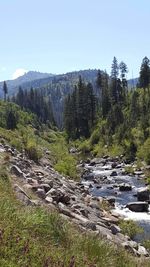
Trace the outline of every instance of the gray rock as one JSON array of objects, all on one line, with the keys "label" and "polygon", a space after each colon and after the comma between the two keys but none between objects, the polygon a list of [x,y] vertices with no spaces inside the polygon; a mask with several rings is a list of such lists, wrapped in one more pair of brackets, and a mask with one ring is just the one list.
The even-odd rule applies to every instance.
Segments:
[{"label": "gray rock", "polygon": [[148,257],[149,255],[149,254],[146,249],[146,248],[140,245],[139,245],[138,249],[138,253],[142,256],[144,256]]},{"label": "gray rock", "polygon": [[45,191],[46,190],[38,188],[36,194],[37,192],[37,194],[40,198],[45,199],[46,196]]},{"label": "gray rock", "polygon": [[112,197],[110,196],[105,199],[107,200],[109,204],[114,205],[115,203],[115,199],[116,201],[115,197]]},{"label": "gray rock", "polygon": [[130,210],[136,212],[148,212],[148,210],[149,206],[147,202],[132,202],[130,203],[129,203],[125,206]]},{"label": "gray rock", "polygon": [[10,168],[12,169],[10,170],[12,174],[16,174],[15,175],[20,177],[24,177],[24,174],[18,166],[14,165]]},{"label": "gray rock", "polygon": [[150,196],[150,190],[146,187],[147,188],[142,188],[138,190],[137,195],[137,200],[140,201],[145,201],[149,200]]},{"label": "gray rock", "polygon": [[41,184],[40,186],[44,189],[46,193],[50,190],[50,186],[47,184]]},{"label": "gray rock", "polygon": [[117,176],[117,172],[115,171],[114,171],[109,175],[112,176]]},{"label": "gray rock", "polygon": [[132,186],[131,185],[126,183],[123,183],[119,185],[119,190],[122,191],[131,191],[132,190]]},{"label": "gray rock", "polygon": [[14,185],[14,189],[16,193],[17,198],[24,204],[27,205],[32,205],[33,207],[34,204],[30,198],[22,188],[16,184]]},{"label": "gray rock", "polygon": [[52,203],[53,202],[53,198],[48,196],[45,198],[45,201],[48,203]]},{"label": "gray rock", "polygon": [[93,231],[96,231],[97,230],[96,225],[95,223],[91,222],[87,221],[89,222],[86,222],[82,224],[85,228],[90,229]]},{"label": "gray rock", "polygon": [[119,226],[115,225],[111,225],[110,229],[111,229],[112,234],[116,235],[116,234],[121,232],[121,230]]}]

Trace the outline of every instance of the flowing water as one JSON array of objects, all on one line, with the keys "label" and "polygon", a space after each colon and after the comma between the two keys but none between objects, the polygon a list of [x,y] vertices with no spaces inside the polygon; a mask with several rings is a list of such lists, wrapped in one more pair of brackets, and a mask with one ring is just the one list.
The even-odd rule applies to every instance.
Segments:
[{"label": "flowing water", "polygon": [[[94,177],[93,180],[83,180],[83,183],[86,184],[91,185],[90,193],[94,196],[109,197],[115,197],[115,207],[113,211],[118,214],[123,216],[126,219],[130,219],[135,221],[144,228],[144,232],[141,234],[136,236],[134,240],[140,241],[146,239],[150,239],[150,205],[149,208],[149,212],[133,212],[126,208],[126,204],[130,202],[137,202],[137,198],[136,194],[140,187],[145,187],[144,180],[140,172],[135,175],[125,175],[125,165],[122,164],[112,169],[112,162],[109,162],[103,166],[103,164],[97,164],[93,166],[86,165],[86,169],[89,169]],[[119,191],[119,184],[123,184],[121,183],[126,183],[132,186],[132,191]],[[117,175],[111,176],[112,172],[116,172]],[[95,179],[99,183],[94,183],[94,180]]]}]

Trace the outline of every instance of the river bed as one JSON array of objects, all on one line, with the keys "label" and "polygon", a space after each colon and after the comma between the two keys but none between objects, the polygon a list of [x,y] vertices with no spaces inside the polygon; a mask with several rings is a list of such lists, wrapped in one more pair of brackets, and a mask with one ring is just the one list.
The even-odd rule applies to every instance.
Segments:
[{"label": "river bed", "polygon": [[[125,170],[128,165],[122,164],[116,166],[116,168],[112,168],[113,162],[107,162],[106,164],[102,163],[97,164],[93,166],[86,164],[85,169],[89,170],[92,178],[88,179],[83,179],[82,183],[87,184],[90,188],[90,193],[94,196],[100,196],[105,198],[110,197],[115,198],[115,207],[112,211],[122,216],[126,219],[130,219],[136,221],[140,225],[141,225],[144,230],[142,234],[136,236],[135,239],[137,241],[141,241],[145,239],[150,239],[150,204],[149,207],[149,212],[134,212],[129,210],[126,205],[131,202],[137,202],[137,192],[141,187],[145,187],[145,182],[143,176],[141,172],[137,172],[136,174],[126,174]],[[119,184],[125,183],[132,186],[132,190],[126,191],[119,191]]]}]

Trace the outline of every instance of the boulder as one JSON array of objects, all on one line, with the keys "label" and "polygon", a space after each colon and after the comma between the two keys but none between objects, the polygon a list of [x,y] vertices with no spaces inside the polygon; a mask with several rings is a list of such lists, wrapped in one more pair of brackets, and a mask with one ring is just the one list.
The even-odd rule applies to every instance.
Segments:
[{"label": "boulder", "polygon": [[142,188],[138,190],[137,195],[137,200],[140,201],[146,201],[150,199],[150,190],[146,187],[147,188]]},{"label": "boulder", "polygon": [[37,194],[40,198],[45,199],[46,196],[45,191],[46,190],[38,188],[36,194],[37,192]]},{"label": "boulder", "polygon": [[45,199],[46,202],[48,203],[52,203],[53,201],[52,197],[48,197],[48,195]]},{"label": "boulder", "polygon": [[148,210],[149,206],[147,202],[132,202],[130,203],[129,203],[125,206],[130,210],[136,212],[148,212]]},{"label": "boulder", "polygon": [[92,181],[94,178],[94,177],[93,173],[87,173],[89,174],[84,174],[83,176],[83,180],[84,179],[88,181]]},{"label": "boulder", "polygon": [[96,231],[97,227],[96,229],[96,224],[92,222],[88,221],[89,222],[86,222],[82,224],[84,227],[93,231]]},{"label": "boulder", "polygon": [[140,245],[139,245],[138,249],[138,253],[142,256],[148,257],[149,255],[149,254],[146,249],[146,248]]},{"label": "boulder", "polygon": [[46,193],[49,191],[51,187],[47,184],[41,184],[40,186],[44,189]]},{"label": "boulder", "polygon": [[119,190],[122,191],[131,191],[132,190],[132,186],[131,185],[126,183],[123,183],[119,185]]},{"label": "boulder", "polygon": [[17,175],[15,176],[23,177],[24,175],[24,174],[18,166],[14,165],[10,168],[12,169],[10,170],[12,174]]},{"label": "boulder", "polygon": [[112,176],[117,176],[117,172],[115,171],[111,171],[113,172],[109,175]]},{"label": "boulder", "polygon": [[121,230],[119,226],[115,225],[111,225],[110,229],[111,229],[112,234],[116,235],[116,234],[121,232]]},{"label": "boulder", "polygon": [[116,198],[114,197],[109,196],[109,197],[106,198],[106,200],[107,200],[109,204],[114,206]]},{"label": "boulder", "polygon": [[113,169],[117,167],[117,163],[115,162],[113,162],[111,166]]}]

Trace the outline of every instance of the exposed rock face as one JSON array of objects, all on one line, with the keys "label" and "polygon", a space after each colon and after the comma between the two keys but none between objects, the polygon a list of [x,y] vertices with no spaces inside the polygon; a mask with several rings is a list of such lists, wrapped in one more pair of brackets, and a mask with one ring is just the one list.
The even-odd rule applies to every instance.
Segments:
[{"label": "exposed rock face", "polygon": [[129,210],[136,212],[148,212],[148,210],[149,206],[147,202],[130,202],[132,203],[128,203],[126,206],[128,209],[129,207]]}]

